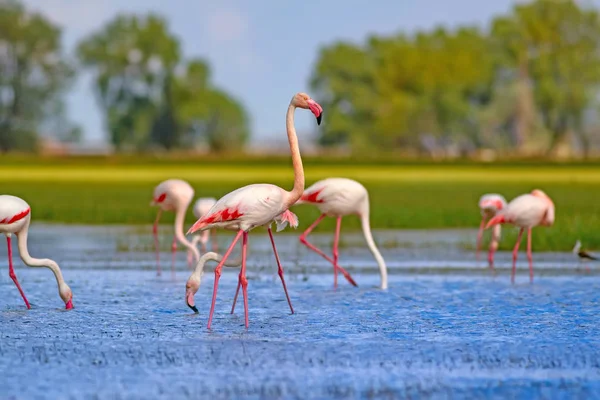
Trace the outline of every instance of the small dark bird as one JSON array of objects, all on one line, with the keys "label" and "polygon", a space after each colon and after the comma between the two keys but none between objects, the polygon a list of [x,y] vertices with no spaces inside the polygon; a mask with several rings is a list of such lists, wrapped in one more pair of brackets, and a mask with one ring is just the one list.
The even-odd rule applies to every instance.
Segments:
[{"label": "small dark bird", "polygon": [[589,260],[596,261],[598,260],[598,258],[590,254],[585,250],[581,248],[581,242],[578,240],[575,245],[573,249],[573,253],[578,255],[579,259],[583,261]]}]

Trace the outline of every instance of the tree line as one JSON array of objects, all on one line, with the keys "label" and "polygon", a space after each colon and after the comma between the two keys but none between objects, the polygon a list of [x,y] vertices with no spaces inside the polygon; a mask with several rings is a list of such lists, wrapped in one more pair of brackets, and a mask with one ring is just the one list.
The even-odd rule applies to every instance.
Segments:
[{"label": "tree line", "polygon": [[[507,153],[553,153],[563,145],[575,145],[586,155],[600,140],[599,95],[600,71],[600,20],[597,10],[572,0],[536,0],[517,4],[509,13],[494,18],[486,29],[466,25],[455,29],[438,28],[407,34],[368,37],[364,43],[337,42],[321,49],[310,82],[314,95],[327,111],[318,139],[321,146],[376,151],[407,149],[434,155],[450,151],[467,153],[483,149],[499,149]],[[210,66],[204,59],[186,57],[166,21],[159,15],[119,15],[80,41],[73,56],[64,53],[60,28],[38,13],[27,10],[19,0],[0,0],[0,151],[35,149],[41,131],[65,142],[81,139],[82,131],[65,117],[64,97],[79,70],[93,72],[95,93],[111,143],[119,150],[184,149],[203,141],[214,151],[242,147],[250,136],[248,116],[243,104],[211,82]]]},{"label": "tree line", "polygon": [[362,46],[344,41],[322,48],[310,83],[327,111],[320,143],[325,146],[344,146],[352,149],[389,150],[405,148],[434,154],[450,148],[462,154],[488,148],[499,149],[507,153],[554,153],[561,145],[573,143],[585,153],[589,152],[592,142],[600,139],[599,109],[600,57],[600,21],[597,10],[585,7],[573,0],[538,0],[524,4],[516,4],[509,14],[495,17],[487,29],[465,26],[452,30],[439,28],[410,35],[402,33],[389,37],[372,36]]}]

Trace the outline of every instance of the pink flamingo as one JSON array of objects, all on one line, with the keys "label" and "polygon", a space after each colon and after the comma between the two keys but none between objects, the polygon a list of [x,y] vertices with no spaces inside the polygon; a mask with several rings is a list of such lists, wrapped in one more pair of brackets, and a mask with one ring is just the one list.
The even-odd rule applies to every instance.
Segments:
[{"label": "pink flamingo", "polygon": [[[338,264],[339,255],[338,248],[342,217],[349,215],[358,215],[360,219],[364,236],[368,246],[379,266],[381,281],[380,287],[386,290],[388,286],[387,277],[387,268],[384,260],[374,242],[370,228],[369,215],[370,211],[368,193],[365,187],[357,181],[345,178],[329,178],[317,182],[305,190],[297,204],[307,203],[314,204],[322,213],[313,224],[300,236],[299,240],[310,249],[320,255],[332,264],[334,268],[334,287],[337,287],[337,275],[339,270],[353,286],[358,286],[350,274]],[[336,217],[336,228],[333,246],[333,259],[315,246],[308,242],[307,235],[327,216]]]},{"label": "pink flamingo", "polygon": [[[479,262],[479,251],[480,251],[483,233],[487,220],[491,219],[499,212],[505,208],[507,204],[505,199],[502,195],[496,194],[485,194],[480,199],[478,204],[479,206],[482,218],[477,236],[476,253],[476,258]],[[489,248],[488,258],[489,268],[494,270],[494,254],[498,247],[501,233],[501,227],[499,224],[494,226],[492,233],[492,236]]]},{"label": "pink flamingo", "polygon": [[0,233],[4,233],[7,239],[9,267],[9,275],[15,284],[29,310],[31,307],[17,279],[14,269],[12,259],[12,250],[11,235],[15,234],[17,237],[19,254],[23,262],[30,267],[45,267],[50,269],[54,273],[58,286],[59,295],[66,305],[66,309],[73,309],[72,297],[73,297],[71,289],[65,282],[58,264],[54,261],[49,259],[36,259],[30,256],[28,251],[27,242],[28,231],[31,220],[31,209],[27,202],[20,198],[9,195],[0,195]]},{"label": "pink flamingo", "polygon": [[175,257],[177,246],[177,241],[187,248],[193,255],[196,263],[200,257],[197,247],[185,238],[183,231],[183,226],[187,209],[194,195],[194,190],[187,182],[177,179],[169,179],[156,186],[153,193],[153,199],[150,204],[152,206],[160,206],[153,227],[153,231],[157,265],[157,275],[161,274],[159,258],[158,223],[163,211],[175,211],[174,236],[171,249],[172,251],[172,262],[171,269],[174,274]]},{"label": "pink flamingo", "polygon": [[238,230],[237,234],[220,262],[215,269],[215,280],[211,308],[207,327],[210,329],[213,316],[221,270],[239,238],[243,236],[242,247],[242,265],[238,284],[241,285],[244,300],[245,326],[249,327],[246,270],[246,263],[248,232],[256,227],[263,226],[267,227],[278,266],[278,271],[291,310],[293,310],[287,291],[282,268],[277,252],[270,227],[270,223],[277,217],[292,224],[295,222],[295,216],[287,209],[299,199],[303,192],[305,183],[303,167],[294,122],[294,113],[296,108],[309,109],[315,116],[319,125],[322,117],[322,108],[305,93],[296,93],[290,102],[286,116],[286,127],[294,173],[294,184],[291,192],[272,184],[254,184],[242,187],[220,198],[207,214],[201,218],[190,228],[189,233],[215,228],[221,228],[231,230]]},{"label": "pink flamingo", "polygon": [[517,197],[510,202],[504,209],[490,220],[486,225],[486,229],[499,224],[510,223],[520,228],[515,246],[513,252],[513,262],[511,278],[511,282],[514,283],[516,271],[516,264],[519,246],[524,230],[527,229],[527,255],[529,263],[530,282],[533,282],[533,268],[531,248],[532,228],[539,225],[546,226],[552,226],[555,219],[555,208],[553,202],[543,191],[536,189],[529,194],[525,194]]},{"label": "pink flamingo", "polygon": [[[216,203],[216,199],[211,197],[205,198],[199,198],[196,202],[193,207],[193,212],[194,216],[198,219],[202,218],[214,205]],[[199,241],[201,244],[201,251],[202,253],[206,252],[206,244],[210,238],[211,232],[213,237],[212,242],[212,247],[214,252],[218,252],[218,248],[215,236],[216,230],[213,229],[212,231],[208,230],[203,231],[202,235],[194,235],[192,239],[192,244],[196,247]],[[191,264],[191,252],[188,252],[188,263]]]},{"label": "pink flamingo", "polygon": [[[194,270],[190,276],[186,284],[186,294],[185,296],[187,305],[196,313],[200,312],[195,305],[194,297],[199,289],[203,275],[205,263],[211,260],[219,262],[223,260],[223,256],[214,252],[207,252],[201,256]],[[238,267],[241,263],[241,258],[236,260],[225,260],[223,265],[227,267]]]}]

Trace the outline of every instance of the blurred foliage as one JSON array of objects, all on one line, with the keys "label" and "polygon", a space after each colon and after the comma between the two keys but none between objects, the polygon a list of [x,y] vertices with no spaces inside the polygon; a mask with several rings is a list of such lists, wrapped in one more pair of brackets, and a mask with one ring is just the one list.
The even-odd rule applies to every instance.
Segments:
[{"label": "blurred foliage", "polygon": [[61,52],[61,30],[39,14],[26,11],[20,2],[9,0],[0,0],[0,152],[19,150],[29,151],[35,149],[40,131],[62,138],[76,139],[73,133],[79,130],[66,120],[62,101],[62,97],[75,72],[72,66]]},{"label": "blurred foliage", "polygon": [[412,35],[400,34],[390,37],[372,37],[363,45],[336,43],[322,49],[312,76],[311,84],[327,113],[320,141],[324,145],[376,150],[411,147],[434,155],[441,149],[452,147],[463,153],[483,148],[499,148],[514,152],[535,151],[553,151],[572,134],[587,155],[594,135],[598,136],[598,105],[596,100],[600,81],[600,21],[596,10],[586,8],[572,0],[538,0],[525,4],[517,4],[509,15],[495,18],[488,32],[465,26],[453,31],[441,28]]},{"label": "blurred foliage", "polygon": [[199,140],[203,140],[214,150],[223,150],[226,142],[229,148],[242,147],[248,137],[248,121],[243,106],[226,93],[211,84],[208,66],[201,60],[183,60],[178,39],[169,30],[166,21],[161,17],[151,14],[146,16],[120,15],[105,25],[102,29],[86,38],[78,46],[78,55],[84,66],[95,69],[97,94],[111,135],[111,141],[117,149],[133,149],[142,150],[158,146],[167,149],[192,145]]}]

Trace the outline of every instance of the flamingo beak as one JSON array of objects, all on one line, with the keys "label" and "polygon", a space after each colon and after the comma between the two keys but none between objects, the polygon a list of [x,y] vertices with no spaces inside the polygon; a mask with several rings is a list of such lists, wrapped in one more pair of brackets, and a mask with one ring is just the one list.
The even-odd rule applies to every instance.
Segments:
[{"label": "flamingo beak", "polygon": [[66,304],[66,309],[68,310],[73,309],[72,299],[70,299]]},{"label": "flamingo beak", "polygon": [[194,297],[194,293],[190,291],[186,291],[186,303],[190,309],[192,309],[197,315],[199,312],[196,306],[195,305]]},{"label": "flamingo beak", "polygon": [[317,122],[318,125],[322,124],[321,123],[323,111],[322,107],[316,102],[311,99],[307,101],[310,111],[315,115]]}]

